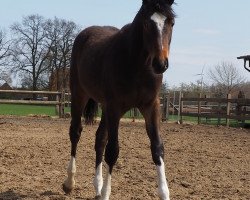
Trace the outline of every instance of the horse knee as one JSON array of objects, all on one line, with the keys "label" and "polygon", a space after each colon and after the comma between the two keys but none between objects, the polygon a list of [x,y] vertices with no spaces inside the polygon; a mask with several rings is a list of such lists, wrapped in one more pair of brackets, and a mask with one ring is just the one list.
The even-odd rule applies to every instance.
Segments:
[{"label": "horse knee", "polygon": [[76,154],[77,145],[80,139],[82,130],[82,125],[80,124],[76,124],[78,125],[71,123],[69,134],[70,135],[71,147],[71,156],[74,156],[75,158]]},{"label": "horse knee", "polygon": [[75,125],[77,124],[71,124],[69,133],[71,142],[74,143],[74,142],[78,142],[80,138],[82,130],[83,129],[81,124]]},{"label": "horse knee", "polygon": [[95,150],[96,152],[100,151],[104,151],[102,150],[104,149],[107,142],[107,133],[105,131],[98,133],[98,131],[96,135],[95,146]]},{"label": "horse knee", "polygon": [[114,142],[116,143],[108,143],[106,148],[105,155],[105,160],[107,164],[108,164],[110,168],[109,169],[111,174],[111,172],[118,158],[119,154],[119,146],[118,142]]},{"label": "horse knee", "polygon": [[160,144],[152,144],[151,146],[152,158],[155,164],[159,166],[161,165],[161,158],[164,159],[164,147],[163,143],[158,143]]}]

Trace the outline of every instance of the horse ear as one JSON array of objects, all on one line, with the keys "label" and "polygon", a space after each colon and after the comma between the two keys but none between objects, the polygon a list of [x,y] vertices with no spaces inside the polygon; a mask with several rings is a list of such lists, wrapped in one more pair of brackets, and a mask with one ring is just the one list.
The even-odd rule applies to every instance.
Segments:
[{"label": "horse ear", "polygon": [[174,2],[174,0],[168,0],[169,5],[172,5]]},{"label": "horse ear", "polygon": [[143,4],[144,5],[148,4],[151,0],[142,0]]}]

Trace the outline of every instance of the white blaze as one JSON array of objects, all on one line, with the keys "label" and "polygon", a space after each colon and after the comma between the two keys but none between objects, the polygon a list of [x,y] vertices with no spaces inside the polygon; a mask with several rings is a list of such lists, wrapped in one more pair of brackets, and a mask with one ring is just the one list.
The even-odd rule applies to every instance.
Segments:
[{"label": "white blaze", "polygon": [[160,195],[161,200],[170,200],[169,193],[169,191],[166,179],[165,170],[165,166],[162,158],[160,156],[161,166],[156,166],[157,170],[158,180],[158,187],[159,197]]},{"label": "white blaze", "polygon": [[151,17],[151,20],[155,22],[159,32],[161,44],[161,45],[163,49],[162,40],[162,33],[163,31],[166,18],[165,16],[159,13],[155,12]]}]

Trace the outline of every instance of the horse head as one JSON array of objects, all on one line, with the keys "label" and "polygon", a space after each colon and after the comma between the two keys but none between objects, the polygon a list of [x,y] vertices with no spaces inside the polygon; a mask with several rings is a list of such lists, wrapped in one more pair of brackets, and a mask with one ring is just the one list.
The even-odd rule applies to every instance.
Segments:
[{"label": "horse head", "polygon": [[175,15],[172,9],[172,5],[174,2],[174,0],[143,0],[142,9],[141,7],[142,14],[143,20],[142,18],[143,28],[143,42],[144,48],[147,53],[147,57],[146,61],[147,65],[149,64],[153,67],[153,71],[157,74],[163,74],[167,69],[169,64],[168,61],[169,52],[173,28],[175,19]]}]

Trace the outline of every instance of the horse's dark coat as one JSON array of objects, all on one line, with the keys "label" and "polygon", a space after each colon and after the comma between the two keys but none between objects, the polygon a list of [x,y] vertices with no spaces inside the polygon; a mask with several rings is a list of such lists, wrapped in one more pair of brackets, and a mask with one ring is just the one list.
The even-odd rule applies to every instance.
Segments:
[{"label": "horse's dark coat", "polygon": [[[156,165],[161,165],[160,158],[163,157],[163,145],[159,133],[159,114],[160,110],[158,97],[162,81],[163,73],[168,67],[168,55],[172,32],[172,28],[174,21],[174,14],[171,7],[173,0],[144,0],[141,8],[132,23],[125,26],[120,30],[116,28],[108,26],[101,27],[97,26],[90,27],[82,31],[77,37],[73,47],[70,79],[72,100],[72,118],[70,130],[70,136],[72,144],[71,156],[75,157],[77,145],[81,134],[81,116],[85,108],[85,118],[91,116],[89,120],[91,120],[94,110],[93,102],[99,102],[102,107],[102,118],[96,136],[96,142],[95,146],[96,154],[96,168],[102,161],[102,156],[106,145],[105,160],[110,168],[110,174],[118,156],[119,152],[118,135],[119,120],[125,112],[134,107],[138,107],[145,119],[147,132],[151,142],[151,148],[153,160]],[[155,13],[160,13],[166,17],[163,34],[162,35],[163,40],[159,42],[159,33],[156,24],[149,18]],[[93,107],[88,107],[90,100]]]}]

